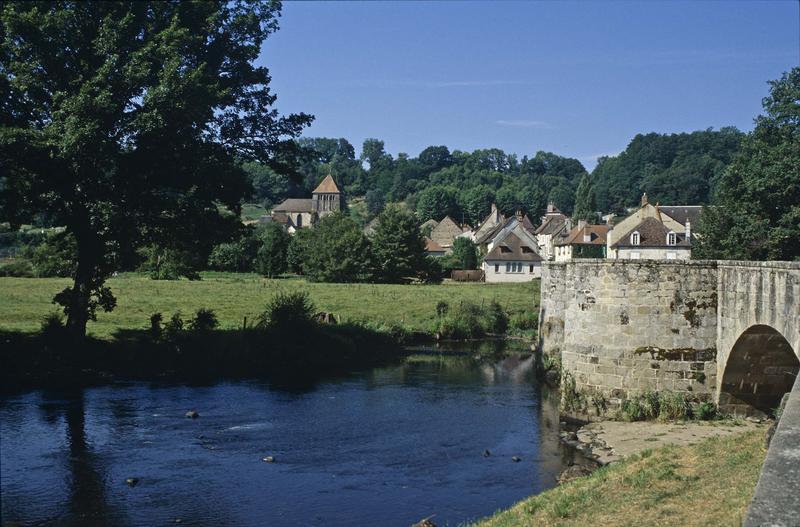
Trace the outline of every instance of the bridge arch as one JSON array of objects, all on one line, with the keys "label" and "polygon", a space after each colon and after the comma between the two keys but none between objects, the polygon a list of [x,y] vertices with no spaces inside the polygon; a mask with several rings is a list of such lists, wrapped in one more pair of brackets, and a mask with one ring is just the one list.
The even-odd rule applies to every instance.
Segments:
[{"label": "bridge arch", "polygon": [[751,415],[768,414],[778,406],[783,395],[791,390],[800,367],[799,350],[795,350],[784,335],[773,327],[763,324],[756,324],[747,328],[737,339],[728,354],[719,383],[719,406],[722,411],[738,415]]}]

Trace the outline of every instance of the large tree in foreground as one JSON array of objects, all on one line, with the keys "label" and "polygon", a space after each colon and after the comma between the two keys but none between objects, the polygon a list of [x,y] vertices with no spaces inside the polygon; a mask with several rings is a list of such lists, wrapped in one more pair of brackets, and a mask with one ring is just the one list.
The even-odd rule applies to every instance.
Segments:
[{"label": "large tree in foreground", "polygon": [[763,99],[764,114],[755,118],[756,127],[743,142],[741,151],[719,179],[712,206],[703,211],[700,245],[697,256],[707,258],[792,260],[800,258],[800,68],[796,68],[771,83],[770,95]]},{"label": "large tree in foreground", "polygon": [[221,205],[236,211],[249,186],[238,161],[258,160],[280,170],[282,161],[291,157],[292,140],[312,118],[303,114],[280,117],[274,108],[275,95],[270,92],[268,70],[253,64],[266,37],[278,28],[279,2],[231,0],[182,2],[177,0],[122,2],[6,2],[0,5],[0,184],[0,219],[18,224],[41,212],[74,235],[77,247],[77,265],[73,284],[54,298],[65,309],[68,327],[76,337],[85,335],[87,320],[93,319],[97,307],[112,310],[116,301],[104,283],[122,250],[139,243],[174,242],[176,228],[184,232],[199,219],[217,214]]}]

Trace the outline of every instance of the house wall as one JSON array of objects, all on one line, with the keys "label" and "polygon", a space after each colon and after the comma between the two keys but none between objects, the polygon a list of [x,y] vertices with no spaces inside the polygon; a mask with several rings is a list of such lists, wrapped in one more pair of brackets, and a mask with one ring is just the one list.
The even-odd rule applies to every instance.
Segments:
[{"label": "house wall", "polygon": [[662,222],[667,228],[676,232],[685,232],[685,225],[681,224],[665,214],[658,212],[655,206],[648,203],[615,225],[607,234],[607,247],[611,247],[623,236],[634,228],[645,219],[651,217],[656,218],[660,217]]},{"label": "house wall", "polygon": [[[626,248],[612,249],[608,257],[612,259],[623,259],[628,260],[633,259],[634,253],[639,253],[639,260],[687,260],[691,258],[691,249],[687,247],[660,247],[658,248]],[[675,256],[671,258],[667,255],[672,252]]]},{"label": "house wall", "polygon": [[[520,262],[524,265],[522,272],[506,272],[506,263],[512,262],[500,261],[484,261],[482,265],[486,282],[526,282],[541,277],[542,269],[541,262]],[[495,273],[495,264],[499,265],[499,270]],[[533,265],[533,272],[530,271],[530,265]]]},{"label": "house wall", "polygon": [[561,246],[554,246],[554,258],[556,262],[560,262],[565,261],[572,259],[572,246],[568,245],[563,245]]}]

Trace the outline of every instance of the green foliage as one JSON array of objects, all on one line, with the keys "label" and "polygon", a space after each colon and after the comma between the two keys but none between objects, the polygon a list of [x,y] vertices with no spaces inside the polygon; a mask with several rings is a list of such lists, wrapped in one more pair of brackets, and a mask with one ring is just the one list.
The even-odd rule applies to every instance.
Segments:
[{"label": "green foliage", "polygon": [[458,270],[472,270],[477,269],[480,258],[480,254],[478,248],[473,241],[467,238],[458,237],[454,240],[452,252],[448,255],[441,258],[443,267],[449,270],[457,269]]},{"label": "green foliage", "polygon": [[691,406],[683,393],[675,392],[667,392],[661,394],[659,401],[659,419],[664,421],[681,420],[691,418],[692,414]]},{"label": "green foliage", "polygon": [[733,128],[723,128],[718,131],[707,130],[688,133],[662,135],[654,133],[636,135],[623,152],[616,156],[600,158],[591,178],[598,211],[623,212],[625,208],[638,205],[643,192],[647,192],[651,202],[656,203],[682,205],[709,203],[715,182],[738,151],[744,134]]},{"label": "green foliage", "polygon": [[35,277],[35,271],[30,261],[23,259],[19,260],[0,266],[0,276],[9,277]]},{"label": "green foliage", "polygon": [[508,328],[509,319],[507,314],[497,300],[492,300],[489,305],[487,312],[488,319],[487,330],[492,333],[499,334],[505,333]]},{"label": "green foliage", "polygon": [[495,190],[487,184],[481,184],[463,191],[459,194],[459,201],[467,222],[476,225],[484,219],[489,213],[491,209],[491,205],[495,202]]},{"label": "green foliage", "polygon": [[196,312],[194,317],[188,322],[188,328],[193,331],[210,331],[217,328],[219,324],[216,314],[212,309],[204,308],[199,308]]},{"label": "green foliage", "polygon": [[[172,340],[176,339],[181,332],[184,331],[184,322],[182,318],[180,311],[173,314],[169,321],[165,322],[163,333],[166,335],[167,339]],[[151,320],[152,323],[152,317]]]},{"label": "green foliage", "polygon": [[299,229],[291,237],[287,251],[287,267],[289,271],[298,274],[304,274],[304,268],[306,257],[309,253],[309,247],[314,234],[312,230],[308,229]]},{"label": "green foliage", "polygon": [[258,238],[261,244],[257,252],[255,262],[255,268],[258,273],[264,276],[271,277],[277,276],[287,271],[287,255],[290,242],[290,236],[278,222],[269,222],[258,234]]},{"label": "green foliage", "polygon": [[679,392],[661,392],[648,391],[625,399],[622,403],[621,412],[623,418],[628,421],[638,421],[658,419],[666,421],[691,419],[693,413],[690,403],[684,394]]},{"label": "green foliage", "polygon": [[340,213],[334,213],[323,218],[311,232],[304,254],[303,272],[312,282],[368,282],[373,276],[373,268],[370,243],[358,225],[350,218]]},{"label": "green foliage", "polygon": [[389,206],[379,215],[379,222],[371,238],[371,246],[373,262],[377,270],[375,278],[381,282],[392,283],[402,283],[410,280],[425,273],[427,265],[423,238],[418,227],[416,218],[411,214],[396,206]]},{"label": "green foliage", "polygon": [[489,333],[501,334],[505,332],[508,326],[508,316],[499,303],[493,300],[488,306],[481,305],[470,302],[460,302],[457,307],[441,303],[437,307],[437,319],[432,330],[442,338],[451,339],[463,339],[480,338]]},{"label": "green foliage", "polygon": [[446,216],[453,218],[460,218],[460,209],[458,204],[457,193],[454,188],[441,185],[430,185],[417,195],[416,208],[419,219],[423,222],[432,219],[439,221]]},{"label": "green foliage", "polygon": [[561,411],[576,414],[585,412],[587,408],[587,398],[585,393],[577,387],[576,381],[573,375],[568,371],[562,371],[560,385],[561,396],[560,405]]},{"label": "green foliage", "polygon": [[372,216],[376,216],[382,212],[385,206],[385,200],[383,195],[378,189],[371,189],[365,193],[365,199],[368,213]]},{"label": "green foliage", "polygon": [[190,280],[199,280],[200,276],[196,270],[198,266],[193,255],[185,251],[178,249],[163,247],[156,245],[150,245],[141,248],[139,252],[143,260],[139,268],[140,271],[148,273],[151,279],[158,280],[177,280],[182,277],[186,277]]},{"label": "green foliage", "polygon": [[514,329],[523,331],[532,330],[536,330],[538,327],[538,313],[532,310],[525,310],[527,311],[518,312],[513,314],[510,319],[510,327]]},{"label": "green foliage", "polygon": [[578,220],[584,220],[593,224],[598,222],[597,209],[594,191],[589,174],[585,173],[581,178],[576,191],[575,204],[575,209],[573,215],[573,220],[576,224]]},{"label": "green foliage", "polygon": [[40,331],[43,336],[48,339],[58,339],[64,335],[64,321],[63,316],[59,313],[50,313],[44,317],[41,322]]},{"label": "green foliage", "polygon": [[232,272],[249,272],[254,270],[256,257],[261,244],[257,235],[248,233],[235,241],[218,244],[212,250],[208,260],[208,267],[213,270]]},{"label": "green foliage", "polygon": [[603,416],[607,413],[608,409],[608,401],[604,394],[600,392],[593,392],[590,398],[591,403],[595,410],[597,416]]},{"label": "green foliage", "polygon": [[743,140],[741,152],[719,177],[712,205],[705,209],[701,218],[701,230],[703,234],[693,257],[753,260],[800,260],[800,67],[796,67],[777,80],[770,82],[771,92],[763,101],[764,115],[757,116],[755,129]]},{"label": "green foliage", "polygon": [[717,417],[717,408],[713,403],[709,402],[704,402],[699,405],[698,406],[696,414],[700,420],[711,420]]},{"label": "green foliage", "polygon": [[[105,281],[141,245],[173,246],[170,250],[194,253],[204,265],[211,247],[199,254],[198,247],[219,242],[213,228],[225,223],[222,210],[237,213],[242,199],[251,193],[251,185],[239,162],[265,158],[279,174],[298,156],[298,145],[292,141],[313,118],[304,114],[281,117],[272,107],[275,98],[266,66],[254,64],[268,35],[278,29],[279,2],[186,2],[174,1],[4,3],[0,15],[0,26],[6,38],[0,39],[0,63],[4,118],[0,133],[0,216],[16,226],[43,215],[55,225],[65,226],[75,238],[79,257],[73,285],[55,297],[67,314],[67,326],[74,335],[83,337],[94,307],[114,308]],[[181,268],[163,272],[160,263],[153,272],[160,276],[185,274]]]},{"label": "green foliage", "polygon": [[295,291],[293,292],[280,292],[271,299],[263,313],[259,317],[257,321],[258,327],[265,328],[271,327],[294,331],[304,328],[312,323],[315,307],[306,291]]}]

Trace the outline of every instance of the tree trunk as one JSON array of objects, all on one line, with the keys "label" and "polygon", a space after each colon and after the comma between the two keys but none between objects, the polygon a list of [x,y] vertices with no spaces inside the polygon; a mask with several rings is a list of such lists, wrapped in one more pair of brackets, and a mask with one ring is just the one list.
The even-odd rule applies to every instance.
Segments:
[{"label": "tree trunk", "polygon": [[83,340],[86,335],[86,329],[89,318],[91,296],[94,285],[93,280],[99,260],[98,259],[99,254],[96,234],[91,231],[87,221],[81,223],[81,227],[73,229],[77,247],[77,267],[74,277],[73,285],[68,304],[66,308],[68,314],[66,325],[68,331],[75,340]]}]

